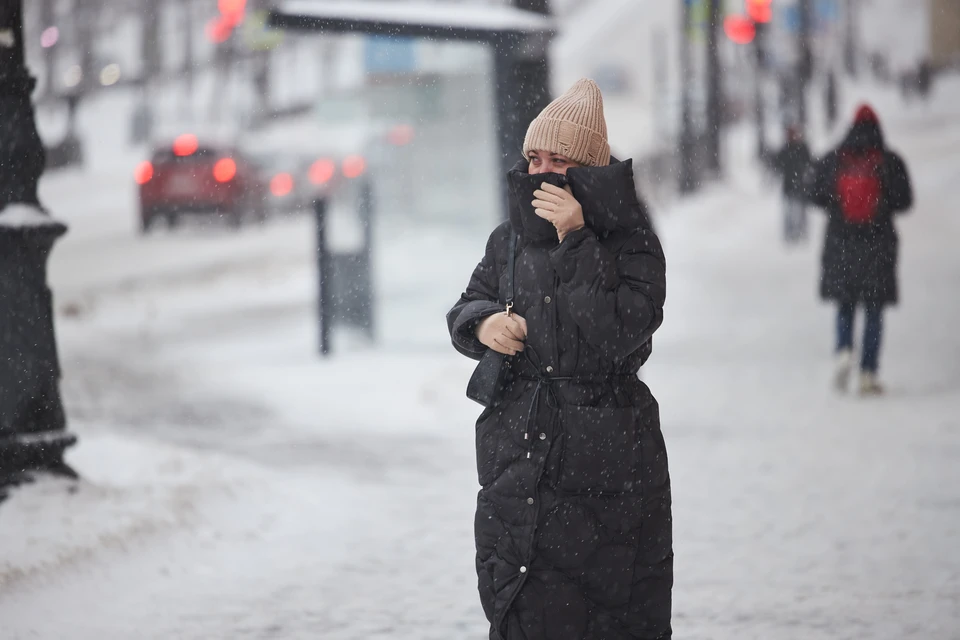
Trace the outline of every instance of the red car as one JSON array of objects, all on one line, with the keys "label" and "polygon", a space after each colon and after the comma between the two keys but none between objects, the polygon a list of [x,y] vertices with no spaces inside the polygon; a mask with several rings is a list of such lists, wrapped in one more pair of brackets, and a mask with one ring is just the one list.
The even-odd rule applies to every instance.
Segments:
[{"label": "red car", "polygon": [[172,228],[178,224],[183,215],[211,215],[220,217],[231,226],[238,227],[246,220],[262,221],[265,217],[267,186],[258,168],[236,148],[203,144],[192,133],[178,136],[171,145],[155,149],[151,161],[144,161],[136,168],[135,178],[139,186],[141,231],[146,234],[162,219]]}]

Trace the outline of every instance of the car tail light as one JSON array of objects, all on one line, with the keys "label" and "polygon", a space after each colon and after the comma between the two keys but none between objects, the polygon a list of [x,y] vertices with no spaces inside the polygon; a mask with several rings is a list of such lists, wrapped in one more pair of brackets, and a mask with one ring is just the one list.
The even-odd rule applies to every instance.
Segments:
[{"label": "car tail light", "polygon": [[234,178],[237,171],[237,167],[235,161],[230,158],[222,158],[216,162],[213,169],[214,178],[219,182],[223,183],[228,182]]},{"label": "car tail light", "polygon": [[144,161],[138,164],[134,172],[135,181],[138,185],[142,185],[148,182],[153,178],[154,172],[154,168],[151,162],[148,161]]},{"label": "car tail light", "polygon": [[173,151],[175,155],[180,157],[189,156],[196,152],[198,148],[198,140],[196,136],[192,134],[184,134],[177,137],[173,143]]},{"label": "car tail light", "polygon": [[291,174],[287,173],[278,173],[271,179],[270,188],[272,194],[277,197],[282,197],[287,195],[293,190],[293,178]]},{"label": "car tail light", "polygon": [[309,169],[309,178],[312,183],[316,185],[323,185],[330,181],[333,177],[336,170],[335,163],[329,159],[320,159],[313,163]]},{"label": "car tail light", "polygon": [[353,179],[362,175],[366,168],[366,163],[363,157],[359,155],[352,155],[346,157],[343,161],[343,173],[345,177]]},{"label": "car tail light", "polygon": [[387,135],[387,139],[389,143],[395,146],[404,146],[411,143],[414,138],[415,132],[412,126],[405,124],[400,124],[392,128]]}]

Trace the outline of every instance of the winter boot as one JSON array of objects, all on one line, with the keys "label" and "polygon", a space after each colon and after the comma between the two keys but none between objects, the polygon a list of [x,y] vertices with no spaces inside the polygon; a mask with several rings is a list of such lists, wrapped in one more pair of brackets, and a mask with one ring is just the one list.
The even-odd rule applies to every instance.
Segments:
[{"label": "winter boot", "polygon": [[873,396],[882,395],[884,392],[884,388],[880,382],[877,379],[876,373],[862,370],[860,378],[860,394],[864,396]]},{"label": "winter boot", "polygon": [[848,386],[850,373],[851,373],[853,362],[853,351],[848,349],[837,352],[835,364],[834,383],[835,389],[840,392],[845,392]]}]

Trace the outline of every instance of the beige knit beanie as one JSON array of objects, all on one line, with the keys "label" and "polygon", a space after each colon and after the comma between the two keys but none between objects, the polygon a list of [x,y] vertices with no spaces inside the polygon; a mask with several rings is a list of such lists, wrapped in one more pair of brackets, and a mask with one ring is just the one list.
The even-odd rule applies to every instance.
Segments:
[{"label": "beige knit beanie", "polygon": [[610,149],[607,139],[607,129],[603,111],[603,100],[599,87],[592,80],[584,78],[577,81],[567,92],[550,103],[529,126],[523,145],[524,157],[532,150],[541,150],[561,154],[584,166],[607,166],[610,161]]}]

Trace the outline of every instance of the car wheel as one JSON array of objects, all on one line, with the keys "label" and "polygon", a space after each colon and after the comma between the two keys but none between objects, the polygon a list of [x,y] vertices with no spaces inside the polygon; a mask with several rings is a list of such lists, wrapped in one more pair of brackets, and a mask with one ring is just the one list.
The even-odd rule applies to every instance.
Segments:
[{"label": "car wheel", "polygon": [[151,232],[154,228],[157,216],[151,212],[145,211],[141,213],[140,220],[140,231],[141,235],[145,235]]},{"label": "car wheel", "polygon": [[170,213],[165,216],[167,227],[172,230],[177,228],[180,224],[180,219],[178,215],[174,213]]},{"label": "car wheel", "polygon": [[225,216],[228,227],[234,230],[239,230],[243,225],[244,212],[242,208],[238,208],[230,211]]}]

